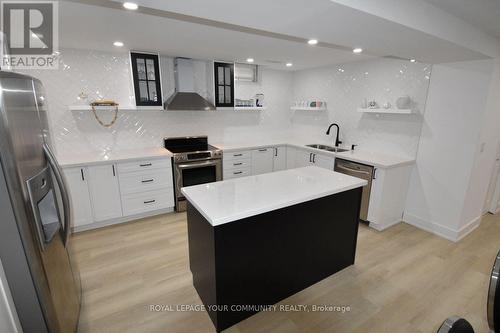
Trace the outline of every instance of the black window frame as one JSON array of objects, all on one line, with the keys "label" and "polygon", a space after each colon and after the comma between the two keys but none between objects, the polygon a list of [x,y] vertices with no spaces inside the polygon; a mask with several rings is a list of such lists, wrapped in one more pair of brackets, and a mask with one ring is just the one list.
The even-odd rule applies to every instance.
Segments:
[{"label": "black window frame", "polygon": [[[161,86],[160,66],[159,61],[159,54],[140,52],[130,52],[130,57],[133,79],[136,106],[163,106],[163,96]],[[147,80],[147,72],[146,74],[146,80],[140,79],[139,78],[137,67],[137,59],[144,59],[146,65],[146,60],[149,59],[153,60],[154,66],[155,76],[155,80]],[[157,95],[157,101],[141,101],[140,92],[139,81],[145,81],[147,82],[146,86],[148,90],[148,97],[149,95],[149,82],[155,82],[155,84]],[[146,71],[147,71],[147,64],[146,66]]]},{"label": "black window frame", "polygon": [[[214,79],[215,101],[215,107],[234,107],[234,63],[214,62]],[[230,68],[230,82],[231,102],[229,103],[219,103],[219,88],[218,79],[218,70],[220,67],[225,68]],[[229,85],[223,84],[224,88]]]}]

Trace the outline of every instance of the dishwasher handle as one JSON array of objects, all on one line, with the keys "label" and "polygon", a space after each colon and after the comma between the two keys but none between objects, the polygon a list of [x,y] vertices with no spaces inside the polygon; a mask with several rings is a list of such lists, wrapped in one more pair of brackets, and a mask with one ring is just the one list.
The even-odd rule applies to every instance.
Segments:
[{"label": "dishwasher handle", "polygon": [[337,164],[336,166],[338,169],[357,174],[361,174],[365,175],[370,178],[372,177],[372,173],[367,171],[359,170],[346,167],[340,164]]}]

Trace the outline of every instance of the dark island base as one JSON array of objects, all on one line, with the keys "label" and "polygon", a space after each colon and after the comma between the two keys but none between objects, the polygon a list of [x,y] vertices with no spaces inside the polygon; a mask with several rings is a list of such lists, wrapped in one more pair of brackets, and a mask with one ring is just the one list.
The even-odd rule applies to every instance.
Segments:
[{"label": "dark island base", "polygon": [[190,268],[193,275],[193,283],[218,333],[254,314],[259,311],[232,311],[235,305],[272,305],[353,264],[355,257],[361,195],[361,187],[329,196],[213,227],[197,210],[189,201],[187,210]]}]

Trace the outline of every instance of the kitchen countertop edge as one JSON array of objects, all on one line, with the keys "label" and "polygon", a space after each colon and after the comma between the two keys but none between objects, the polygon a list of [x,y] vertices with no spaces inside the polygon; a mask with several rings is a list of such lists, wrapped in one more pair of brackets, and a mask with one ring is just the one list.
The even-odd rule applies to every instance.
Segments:
[{"label": "kitchen countertop edge", "polygon": [[[351,161],[369,165],[379,168],[388,169],[415,164],[415,159],[405,157],[384,155],[379,153],[379,158],[383,155],[395,160],[395,162],[383,163],[376,161],[377,158],[372,159],[360,156],[367,153],[360,151],[351,151],[335,153],[315,148],[308,147],[304,144],[300,143],[294,143],[279,141],[281,142],[262,144],[236,144],[228,146],[221,144],[215,146],[221,149],[225,152],[233,152],[243,150],[261,149],[262,148],[277,146],[285,146],[308,150],[308,151],[327,156],[337,157]],[[377,153],[373,154],[377,156]]]},{"label": "kitchen countertop edge", "polygon": [[56,154],[56,157],[61,168],[67,168],[83,166],[103,165],[112,163],[137,161],[138,160],[151,159],[168,158],[172,157],[172,153],[163,148],[148,148],[146,149],[122,150],[114,153],[104,154],[101,152],[95,152],[83,154],[77,156],[61,155]]}]

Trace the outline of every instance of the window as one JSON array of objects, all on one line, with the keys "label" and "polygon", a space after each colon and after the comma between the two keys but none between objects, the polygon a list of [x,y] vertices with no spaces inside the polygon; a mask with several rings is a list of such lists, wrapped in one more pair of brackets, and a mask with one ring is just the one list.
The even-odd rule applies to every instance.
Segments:
[{"label": "window", "polygon": [[258,67],[257,65],[236,63],[235,66],[234,72],[235,81],[257,82],[258,82]]},{"label": "window", "polygon": [[215,103],[216,107],[234,107],[234,64],[230,63],[223,63],[215,62],[214,65],[215,87]]},{"label": "window", "polygon": [[137,53],[131,52],[130,54],[131,58],[132,70],[135,95],[137,106],[162,106],[163,101],[162,98],[159,62],[159,57],[157,54],[141,53]]}]

